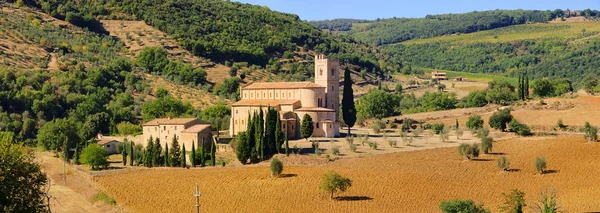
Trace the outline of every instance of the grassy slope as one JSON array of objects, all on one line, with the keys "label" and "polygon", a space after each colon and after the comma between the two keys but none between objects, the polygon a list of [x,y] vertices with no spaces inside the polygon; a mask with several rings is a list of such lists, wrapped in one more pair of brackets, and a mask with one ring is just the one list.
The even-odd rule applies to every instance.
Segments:
[{"label": "grassy slope", "polygon": [[404,42],[401,43],[406,45],[415,44],[420,44],[436,42],[458,44],[466,44],[482,42],[507,42],[523,40],[556,38],[554,39],[566,39],[575,40],[588,37],[582,37],[582,31],[584,28],[587,33],[595,32],[596,36],[600,31],[600,22],[582,22],[578,23],[551,23],[549,24],[541,23],[512,26],[496,29],[467,34],[454,35],[423,39],[417,39]]}]

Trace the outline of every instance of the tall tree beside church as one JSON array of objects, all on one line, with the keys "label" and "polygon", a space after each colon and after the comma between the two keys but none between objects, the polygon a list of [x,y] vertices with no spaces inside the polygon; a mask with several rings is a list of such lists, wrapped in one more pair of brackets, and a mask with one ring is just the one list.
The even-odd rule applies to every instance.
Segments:
[{"label": "tall tree beside church", "polygon": [[313,121],[311,116],[307,114],[305,114],[302,120],[301,129],[301,134],[308,142],[308,138],[312,136],[314,128]]},{"label": "tall tree beside church", "polygon": [[187,165],[186,158],[186,153],[185,144],[182,145],[181,158],[181,165],[184,169]]},{"label": "tall tree beside church", "polygon": [[253,160],[253,159],[257,159],[257,153],[255,133],[255,126],[256,128],[255,122],[256,117],[257,119],[256,112],[254,112],[254,116],[248,116],[246,134],[247,134],[248,142],[247,147],[248,145],[249,153],[249,158]]},{"label": "tall tree beside church", "polygon": [[175,167],[176,167],[180,166],[181,162],[181,151],[179,146],[178,141],[176,136],[174,136],[172,141],[169,153],[170,154],[169,159],[170,157],[170,166]]},{"label": "tall tree beside church", "polygon": [[169,150],[168,143],[165,144],[164,155],[164,163],[166,167],[170,167],[171,166],[170,162],[171,163],[170,159]]},{"label": "tall tree beside church", "polygon": [[256,148],[259,159],[262,160],[264,159],[264,151],[265,147],[264,140],[264,114],[261,106],[258,113],[258,117],[255,121],[255,130]]},{"label": "tall tree beside church", "polygon": [[276,115],[276,120],[275,137],[277,153],[281,153],[282,144],[283,140],[282,125],[280,115],[280,114],[277,110]]},{"label": "tall tree beside church", "polygon": [[216,165],[216,147],[215,143],[212,143],[211,141],[211,161],[212,161],[211,163],[213,167]]},{"label": "tall tree beside church", "polygon": [[191,161],[192,167],[196,167],[196,160],[195,155],[196,151],[195,148],[195,144],[193,140],[192,142],[192,152],[190,157]]},{"label": "tall tree beside church", "polygon": [[160,144],[160,139],[157,137],[154,144],[153,149],[154,147],[153,160],[153,165],[156,166],[162,166],[163,164],[163,157],[161,157],[162,151],[161,142]]},{"label": "tall tree beside church", "polygon": [[237,139],[238,141],[238,146],[236,150],[236,154],[238,159],[242,164],[246,164],[248,159],[249,157],[250,159],[250,148],[249,143],[248,145],[249,140],[247,132],[240,132]]},{"label": "tall tree beside church", "polygon": [[289,147],[288,134],[286,130],[285,137],[285,152],[286,156],[289,156]]},{"label": "tall tree beside church", "polygon": [[354,102],[354,98],[353,89],[352,87],[353,83],[351,78],[350,71],[347,67],[345,70],[344,77],[344,86],[342,104],[342,112],[344,121],[348,127],[348,136],[351,136],[351,127],[355,126],[356,118],[356,110]]}]

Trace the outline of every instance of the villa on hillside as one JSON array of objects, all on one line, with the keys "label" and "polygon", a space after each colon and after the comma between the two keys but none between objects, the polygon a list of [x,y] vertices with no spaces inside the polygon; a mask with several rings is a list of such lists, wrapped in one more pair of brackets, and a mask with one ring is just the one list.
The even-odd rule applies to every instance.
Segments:
[{"label": "villa on hillside", "polygon": [[443,80],[448,80],[447,74],[446,73],[435,70],[436,71],[432,71],[431,77],[432,79]]},{"label": "villa on hillside", "polygon": [[339,95],[340,74],[338,61],[329,59],[324,55],[320,54],[315,57],[315,82],[288,82],[266,83],[252,83],[240,89],[240,96],[241,100],[232,105],[230,125],[230,134],[234,136],[241,132],[246,131],[249,116],[261,109],[266,113],[267,107],[272,107],[279,111],[281,116],[282,130],[287,133],[289,138],[300,138],[300,128],[304,115],[309,114],[313,121],[314,129],[312,137],[337,137],[340,135],[339,130],[339,110],[340,106]]},{"label": "villa on hillside", "polygon": [[153,140],[160,139],[161,146],[164,148],[167,143],[170,145],[174,137],[177,137],[179,145],[181,146],[185,145],[189,151],[192,147],[192,143],[195,143],[195,147],[199,147],[204,143],[204,148],[210,148],[210,143],[213,143],[211,127],[211,123],[194,118],[157,118],[159,119],[152,120],[143,124],[143,140],[142,145],[146,146],[149,139],[152,138]]}]

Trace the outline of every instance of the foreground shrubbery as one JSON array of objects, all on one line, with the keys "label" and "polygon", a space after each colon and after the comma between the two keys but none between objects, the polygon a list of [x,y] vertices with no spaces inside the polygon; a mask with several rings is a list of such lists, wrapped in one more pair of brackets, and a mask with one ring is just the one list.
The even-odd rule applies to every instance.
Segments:
[{"label": "foreground shrubbery", "polygon": [[472,200],[450,200],[446,201],[442,201],[440,204],[440,210],[445,213],[487,213],[491,212],[489,210],[484,208],[482,203],[477,204]]}]

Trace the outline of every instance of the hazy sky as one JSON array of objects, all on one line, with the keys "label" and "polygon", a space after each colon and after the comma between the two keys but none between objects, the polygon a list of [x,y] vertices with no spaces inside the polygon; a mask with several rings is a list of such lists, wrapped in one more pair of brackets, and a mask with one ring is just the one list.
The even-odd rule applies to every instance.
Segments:
[{"label": "hazy sky", "polygon": [[584,9],[588,8],[593,9],[600,10],[600,0],[493,0],[413,0],[409,1],[403,0],[238,0],[242,2],[268,6],[270,9],[282,12],[293,13],[299,15],[302,20],[319,20],[341,18],[350,18],[369,19],[399,17],[423,17],[428,14],[462,13],[466,12],[499,9],[524,9],[553,10],[558,8],[565,9]]}]

